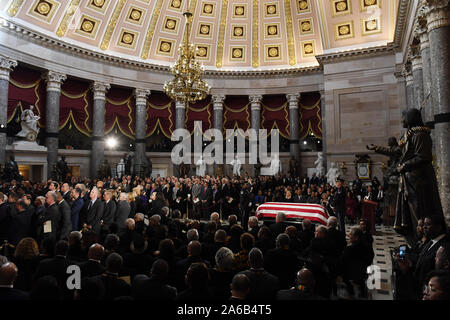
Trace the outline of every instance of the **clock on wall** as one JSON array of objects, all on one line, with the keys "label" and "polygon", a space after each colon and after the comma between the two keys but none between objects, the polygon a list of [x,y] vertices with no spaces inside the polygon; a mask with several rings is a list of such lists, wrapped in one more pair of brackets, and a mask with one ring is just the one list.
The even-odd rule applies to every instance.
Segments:
[{"label": "clock on wall", "polygon": [[370,162],[371,164],[370,157],[367,155],[356,155],[355,164],[356,173],[358,178],[362,180],[369,180],[371,179],[370,174],[371,174],[370,167]]}]

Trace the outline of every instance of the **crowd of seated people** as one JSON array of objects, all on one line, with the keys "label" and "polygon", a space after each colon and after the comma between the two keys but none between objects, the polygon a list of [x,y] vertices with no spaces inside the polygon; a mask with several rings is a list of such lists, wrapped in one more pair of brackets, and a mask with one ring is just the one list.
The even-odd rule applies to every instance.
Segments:
[{"label": "crowd of seated people", "polygon": [[[12,181],[0,183],[0,239],[2,243],[0,275],[0,300],[38,299],[61,300],[110,300],[125,299],[148,300],[213,301],[242,300],[259,301],[280,299],[287,300],[329,299],[337,297],[337,284],[341,279],[351,298],[366,298],[367,267],[372,264],[374,253],[372,246],[373,240],[366,221],[362,220],[359,226],[350,229],[347,243],[346,234],[338,229],[338,219],[331,215],[327,226],[314,224],[306,219],[300,224],[290,224],[283,213],[278,214],[273,224],[263,224],[253,213],[259,204],[269,201],[292,202],[303,202],[310,197],[332,201],[334,190],[329,184],[298,178],[291,177],[225,178],[221,177],[143,178],[127,176],[122,179],[110,178],[102,181],[74,180],[64,183],[49,181],[44,184]],[[404,283],[414,283],[415,289],[427,281],[435,288],[440,288],[442,297],[449,293],[442,270],[430,278],[428,272],[434,270],[434,266],[419,253],[416,262],[404,270]],[[426,226],[435,223],[432,217],[423,222],[427,240],[440,242],[433,249],[434,255],[441,257],[440,265],[448,267],[448,247],[439,248],[448,239],[436,234],[446,229],[445,224],[438,230]],[[251,209],[247,224],[242,224],[239,207],[241,187],[246,182],[250,187]],[[77,265],[81,272],[81,289],[67,288],[68,266]]]}]

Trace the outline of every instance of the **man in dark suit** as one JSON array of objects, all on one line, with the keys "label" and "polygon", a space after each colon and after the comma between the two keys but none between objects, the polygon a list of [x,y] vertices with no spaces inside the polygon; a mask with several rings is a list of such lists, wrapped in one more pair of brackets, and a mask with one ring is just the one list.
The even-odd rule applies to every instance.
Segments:
[{"label": "man in dark suit", "polygon": [[71,213],[72,231],[77,231],[81,229],[79,223],[80,213],[84,205],[84,201],[81,196],[82,192],[81,188],[76,188],[71,191],[71,196],[73,200],[72,202],[71,209]]},{"label": "man in dark suit", "polygon": [[64,298],[70,300],[74,293],[68,289],[66,284],[68,276],[67,271],[68,266],[73,263],[67,260],[66,256],[68,249],[68,244],[66,240],[61,240],[56,243],[55,249],[55,256],[52,258],[45,259],[40,262],[33,277],[34,284],[40,278],[44,276],[53,276],[57,279],[58,285],[64,294]]},{"label": "man in dark suit", "polygon": [[15,205],[16,209],[12,215],[10,224],[9,229],[9,242],[15,246],[19,243],[21,239],[30,236],[31,220],[32,214],[27,210],[28,208],[24,200],[19,198]]},{"label": "man in dark suit", "polygon": [[264,262],[263,255],[260,249],[256,248],[252,248],[249,253],[249,257],[250,269],[241,272],[241,274],[245,274],[250,281],[250,292],[248,296],[248,300],[259,301],[265,300],[269,301],[274,299],[279,288],[279,281],[277,277],[264,270]]},{"label": "man in dark suit", "polygon": [[331,251],[332,256],[335,257],[339,257],[342,253],[342,252],[347,245],[347,242],[345,233],[338,230],[337,229],[337,225],[338,221],[336,217],[330,217],[328,220],[328,225],[327,223],[328,231],[328,237],[332,246]]},{"label": "man in dark suit", "polygon": [[279,212],[276,217],[276,222],[270,225],[269,228],[271,232],[273,240],[274,239],[275,240],[279,234],[284,233],[287,226],[288,226],[285,221],[286,219],[285,213]]},{"label": "man in dark suit", "polygon": [[57,232],[59,224],[61,218],[56,201],[57,203],[57,198],[55,192],[49,191],[46,193],[45,200],[47,207],[43,214],[37,217],[38,221],[38,225],[40,228],[38,237],[41,241],[41,239],[49,237],[53,237],[56,242],[57,238]]},{"label": "man in dark suit", "polygon": [[66,201],[69,206],[69,208],[72,204],[72,200],[70,187],[68,183],[63,183],[61,186],[60,190],[64,200]]},{"label": "man in dark suit", "polygon": [[249,233],[253,235],[256,240],[258,237],[258,233],[260,228],[258,218],[255,216],[251,216],[248,220]]},{"label": "man in dark suit", "polygon": [[133,280],[132,291],[132,296],[137,300],[175,300],[177,295],[177,289],[167,284],[167,278],[169,270],[169,267],[167,263],[164,259],[158,259],[153,263],[150,274],[150,277],[142,274],[136,275]]},{"label": "man in dark suit", "polygon": [[201,202],[201,210],[202,218],[204,219],[208,219],[209,217],[209,209],[211,205],[212,201],[212,191],[210,187],[209,186],[207,181],[203,181],[203,185],[199,195],[199,199]]},{"label": "man in dark suit", "polygon": [[399,282],[401,285],[401,291],[406,292],[413,295],[408,298],[416,299],[420,299],[422,296],[423,285],[425,285],[427,274],[431,271],[435,269],[436,257],[436,253],[441,245],[449,240],[446,234],[447,230],[446,222],[444,217],[440,215],[432,215],[424,219],[424,232],[429,241],[423,248],[419,255],[415,265],[414,266],[408,257],[403,260],[398,256],[396,257],[396,261],[401,271],[399,275]]},{"label": "man in dark suit", "polygon": [[94,281],[97,281],[102,284],[103,287],[106,288],[102,297],[99,298],[102,300],[113,300],[118,297],[129,296],[131,293],[131,286],[126,282],[122,279],[119,278],[119,273],[122,267],[123,263],[123,259],[119,254],[115,253],[111,253],[106,259],[106,272],[100,275],[93,277]]},{"label": "man in dark suit", "polygon": [[119,197],[119,201],[117,207],[115,218],[115,223],[116,223],[118,227],[120,232],[126,230],[126,220],[128,219],[131,209],[130,205],[127,200],[127,194],[125,193],[121,193]]},{"label": "man in dark suit", "polygon": [[246,300],[248,295],[250,291],[250,281],[246,275],[244,274],[238,274],[233,277],[231,285],[231,296],[229,300],[232,301],[241,301]]},{"label": "man in dark suit", "polygon": [[86,220],[85,220],[83,225],[91,229],[96,233],[99,234],[101,225],[101,220],[103,216],[103,211],[104,209],[102,201],[98,199],[99,191],[97,187],[93,187],[90,193],[89,198],[90,200],[85,203],[83,210],[85,212],[84,216]]},{"label": "man in dark suit", "polygon": [[316,187],[319,183],[319,179],[316,175],[316,173],[313,173],[311,178],[310,180],[310,184],[312,185],[316,185]]},{"label": "man in dark suit", "polygon": [[338,178],[336,185],[337,188],[333,198],[334,210],[339,222],[339,229],[341,232],[345,232],[345,206],[346,194],[345,190],[343,186],[343,180]]},{"label": "man in dark suit", "polygon": [[0,266],[0,301],[6,301],[29,300],[29,294],[24,291],[16,289],[13,286],[18,274],[18,269],[15,264],[11,262],[8,262]]},{"label": "man in dark suit", "polygon": [[294,284],[295,275],[298,268],[299,262],[295,253],[289,248],[289,244],[290,240],[288,234],[282,233],[277,236],[276,242],[276,248],[269,250],[266,254],[265,265],[265,269],[269,272],[274,275],[279,279],[280,283],[280,289],[284,289],[289,288]]},{"label": "man in dark suit", "polygon": [[88,254],[88,261],[83,262],[79,265],[81,272],[81,277],[92,277],[100,275],[104,273],[105,269],[101,263],[101,261],[104,255],[105,251],[104,247],[98,243],[94,243],[89,249]]},{"label": "man in dark suit", "polygon": [[244,231],[248,231],[248,220],[250,208],[249,204],[250,205],[251,204],[250,200],[250,196],[249,187],[248,183],[244,183],[240,192],[240,200],[239,205],[240,207],[241,221]]},{"label": "man in dark suit", "polygon": [[58,207],[60,215],[60,221],[57,236],[58,240],[67,240],[72,229],[71,214],[71,210],[69,204],[65,201],[61,192],[56,192],[57,199],[58,203]]},{"label": "man in dark suit", "polygon": [[114,221],[116,214],[117,206],[115,200],[112,199],[112,192],[108,190],[104,192],[103,198],[105,202],[104,206],[103,223],[104,226],[109,227]]},{"label": "man in dark suit", "polygon": [[4,200],[4,195],[1,191],[0,194],[0,240],[3,244],[3,240],[7,240],[8,236],[10,217],[8,211],[8,206],[6,202]]},{"label": "man in dark suit", "polygon": [[297,273],[296,282],[296,286],[292,288],[288,289],[280,290],[277,294],[277,300],[324,300],[323,298],[313,293],[315,286],[315,280],[312,272],[308,269],[304,268]]},{"label": "man in dark suit", "polygon": [[188,257],[184,259],[180,260],[176,263],[177,289],[180,291],[185,288],[186,283],[185,282],[185,276],[187,271],[192,263],[207,263],[201,258],[202,248],[202,244],[198,241],[191,241],[188,245],[187,249],[188,253]]}]

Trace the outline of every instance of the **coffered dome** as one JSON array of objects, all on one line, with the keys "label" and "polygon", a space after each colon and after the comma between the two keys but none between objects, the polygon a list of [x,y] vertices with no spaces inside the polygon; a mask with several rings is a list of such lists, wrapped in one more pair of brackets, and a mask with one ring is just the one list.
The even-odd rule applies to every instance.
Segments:
[{"label": "coffered dome", "polygon": [[222,0],[26,0],[11,0],[0,3],[0,8],[3,19],[71,45],[117,57],[164,66],[171,65],[177,57],[177,49],[183,36],[185,25],[183,14],[188,8],[194,14],[190,40],[197,48],[197,58],[201,60],[207,70],[266,70],[309,67],[318,65],[315,55],[325,54],[384,45],[393,40],[398,0]]}]

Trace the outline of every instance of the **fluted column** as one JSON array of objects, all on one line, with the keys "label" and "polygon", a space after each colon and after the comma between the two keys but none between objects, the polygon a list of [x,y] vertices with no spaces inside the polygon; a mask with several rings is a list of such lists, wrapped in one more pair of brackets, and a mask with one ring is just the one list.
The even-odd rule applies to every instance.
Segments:
[{"label": "fluted column", "polygon": [[[261,95],[251,95],[253,96],[249,96],[251,111],[251,128],[255,130],[257,135],[259,134],[259,130],[261,126],[261,104],[263,96]],[[251,139],[250,144],[250,151],[253,150],[257,149],[258,142],[256,141],[252,141]],[[255,176],[256,171],[254,165],[250,165],[250,175]]]},{"label": "fluted column", "polygon": [[213,101],[214,119],[214,128],[219,130],[222,131],[223,123],[223,104],[225,99],[225,95],[215,95],[213,96],[212,97]]},{"label": "fluted column", "polygon": [[416,36],[420,41],[420,54],[422,59],[423,87],[423,94],[425,101],[423,105],[424,113],[424,121],[427,126],[432,129],[434,128],[434,117],[433,102],[431,92],[431,69],[430,52],[430,48],[427,25],[427,22],[425,14],[426,7],[422,7],[419,9],[418,20],[415,29]]},{"label": "fluted column", "polygon": [[327,153],[326,128],[326,120],[325,122],[326,116],[326,108],[325,97],[325,93],[322,89],[320,92],[321,98],[321,115],[322,123],[321,121],[322,127],[322,150],[324,162],[323,166],[324,166],[326,173],[327,167],[327,158],[326,151]]},{"label": "fluted column", "polygon": [[[417,45],[411,48],[411,52],[412,56],[411,55],[412,69],[413,78],[414,96],[414,107],[420,109],[422,106],[424,96],[423,89],[423,73],[422,58],[420,54],[420,49]],[[424,109],[422,113],[424,116]]]},{"label": "fluted column", "polygon": [[[177,101],[175,102],[176,114],[176,129],[184,129],[185,127],[185,120],[186,106],[184,102]],[[179,166],[177,165],[173,165],[173,168],[175,175],[179,176]]]},{"label": "fluted column", "polygon": [[98,169],[100,164],[103,163],[104,159],[105,141],[104,142],[105,115],[105,111],[106,93],[110,86],[111,85],[100,82],[94,82],[93,87],[92,85],[94,95],[93,102],[93,128],[92,141],[91,164],[91,178],[93,179],[98,176]]},{"label": "fluted column", "polygon": [[146,149],[146,133],[147,127],[146,123],[147,101],[147,96],[150,95],[151,91],[147,89],[135,89],[136,105],[136,115],[135,138],[135,173],[138,175],[142,175],[142,165],[146,163],[145,153]]},{"label": "fluted column", "polygon": [[8,96],[8,90],[9,86],[10,72],[13,68],[17,66],[17,61],[1,56],[0,57],[0,165],[4,165],[6,158],[7,131],[7,118]]},{"label": "fluted column", "polygon": [[434,105],[435,138],[436,148],[436,157],[438,169],[438,185],[444,214],[446,215],[447,222],[450,222],[450,121],[450,66],[449,62],[450,50],[450,0],[426,0],[427,8],[427,23],[430,46],[430,56],[432,81],[431,89]]},{"label": "fluted column", "polygon": [[414,84],[411,63],[408,61],[403,67],[402,74],[405,79],[406,85],[406,109],[409,109],[414,108]]},{"label": "fluted column", "polygon": [[59,117],[61,86],[63,81],[67,78],[65,74],[52,71],[48,71],[44,78],[47,83],[46,94],[46,136],[47,158],[48,167],[47,172],[48,179],[52,176],[53,169],[57,162],[58,146]]},{"label": "fluted column", "polygon": [[300,93],[294,94],[288,94],[286,95],[289,105],[289,110],[290,132],[290,151],[291,155],[298,161],[300,160],[299,133],[299,105]]}]

